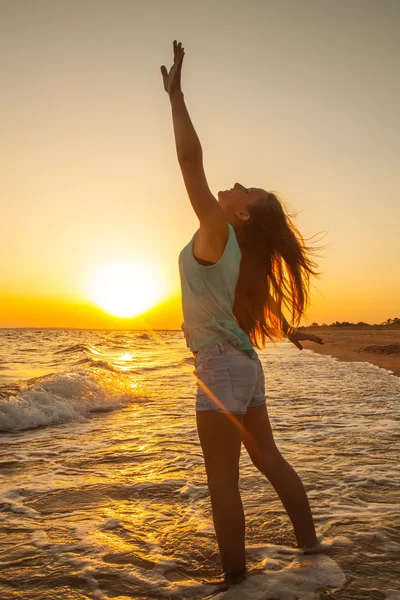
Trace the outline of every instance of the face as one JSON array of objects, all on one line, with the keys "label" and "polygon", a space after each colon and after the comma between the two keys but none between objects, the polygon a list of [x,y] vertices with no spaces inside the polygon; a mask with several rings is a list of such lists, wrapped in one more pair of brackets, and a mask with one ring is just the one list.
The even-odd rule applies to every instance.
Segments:
[{"label": "face", "polygon": [[256,188],[247,188],[239,183],[235,183],[234,187],[228,190],[218,192],[218,200],[223,210],[226,219],[233,227],[238,226],[249,219],[250,215],[247,210],[247,207],[269,195],[264,190]]}]

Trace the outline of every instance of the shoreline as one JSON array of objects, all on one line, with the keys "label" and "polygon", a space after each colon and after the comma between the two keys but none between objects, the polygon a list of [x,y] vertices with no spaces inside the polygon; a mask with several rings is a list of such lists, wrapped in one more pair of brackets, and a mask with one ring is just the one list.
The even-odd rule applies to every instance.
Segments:
[{"label": "shoreline", "polygon": [[310,341],[301,342],[304,348],[325,355],[329,355],[342,361],[351,362],[368,362],[385,369],[392,371],[395,376],[400,377],[400,330],[381,330],[365,329],[361,330],[351,329],[343,330],[319,327],[321,328],[301,330],[305,332],[320,336],[323,340],[325,344],[321,345]]}]

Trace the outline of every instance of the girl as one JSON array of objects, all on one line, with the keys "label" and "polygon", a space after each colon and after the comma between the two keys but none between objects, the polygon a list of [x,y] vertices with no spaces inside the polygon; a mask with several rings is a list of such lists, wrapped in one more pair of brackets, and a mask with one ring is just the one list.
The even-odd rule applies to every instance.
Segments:
[{"label": "girl", "polygon": [[197,383],[196,408],[197,429],[204,457],[215,529],[225,582],[229,584],[241,581],[246,575],[244,513],[238,486],[241,443],[245,446],[253,463],[270,481],[280,498],[292,522],[298,545],[306,552],[319,552],[323,547],[318,542],[306,492],[298,475],[282,456],[275,444],[267,412],[263,369],[254,347],[263,348],[267,340],[282,339],[283,334],[301,350],[301,339],[323,344],[321,337],[304,333],[290,327],[282,314],[282,304],[291,309],[293,320],[299,322],[307,306],[310,275],[318,275],[312,268],[316,266],[307,255],[308,247],[275,195],[259,188],[247,188],[238,182],[229,190],[218,192],[218,201],[208,187],[203,167],[202,148],[188,113],[181,88],[181,73],[184,51],[182,44],[173,41],[174,61],[169,73],[164,65],[161,69],[165,90],[170,98],[177,155],[190,201],[201,225],[179,256],[184,321],[182,325],[187,345],[193,353]]}]

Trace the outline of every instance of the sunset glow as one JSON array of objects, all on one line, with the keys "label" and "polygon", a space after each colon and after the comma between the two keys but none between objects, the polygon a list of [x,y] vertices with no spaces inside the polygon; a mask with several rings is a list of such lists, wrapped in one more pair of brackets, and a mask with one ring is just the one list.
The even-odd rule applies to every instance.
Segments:
[{"label": "sunset glow", "polygon": [[[277,192],[295,217],[295,224],[312,245],[326,246],[315,257],[322,276],[312,281],[310,304],[301,324],[347,321],[377,323],[398,315],[400,303],[398,228],[400,217],[397,169],[400,139],[398,58],[398,2],[370,3],[318,3],[307,13],[304,3],[252,2],[236,2],[229,11],[225,2],[197,2],[195,20],[192,4],[178,0],[172,11],[168,3],[112,2],[6,2],[0,3],[2,56],[1,161],[2,233],[0,237],[0,327],[40,327],[169,329],[180,330],[183,321],[178,256],[200,226],[184,184],[176,153],[170,103],[164,88],[159,66],[172,64],[172,41],[176,35],[183,43],[186,53],[182,84],[189,113],[202,146],[207,183],[214,196],[236,183]],[[361,20],[359,4],[369,4]],[[108,275],[103,265],[113,262]]]},{"label": "sunset glow", "polygon": [[137,265],[109,263],[98,268],[89,282],[89,296],[94,303],[105,311],[112,315],[125,318],[137,316],[149,309],[160,300],[162,291],[156,275],[147,269]]}]

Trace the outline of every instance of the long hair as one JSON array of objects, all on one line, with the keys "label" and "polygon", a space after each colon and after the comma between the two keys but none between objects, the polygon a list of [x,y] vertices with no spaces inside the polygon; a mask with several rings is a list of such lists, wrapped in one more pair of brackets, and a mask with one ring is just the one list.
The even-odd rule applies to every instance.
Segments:
[{"label": "long hair", "polygon": [[304,239],[294,224],[289,213],[285,212],[281,202],[274,193],[269,192],[266,197],[246,208],[251,217],[235,230],[242,255],[238,281],[235,292],[233,311],[236,320],[241,328],[249,337],[253,345],[260,349],[264,348],[268,339],[272,342],[283,339],[282,320],[282,308],[284,307],[290,312],[293,326],[297,326],[309,303],[310,275],[319,276],[316,270],[317,265],[309,256],[315,249],[306,246]]}]

